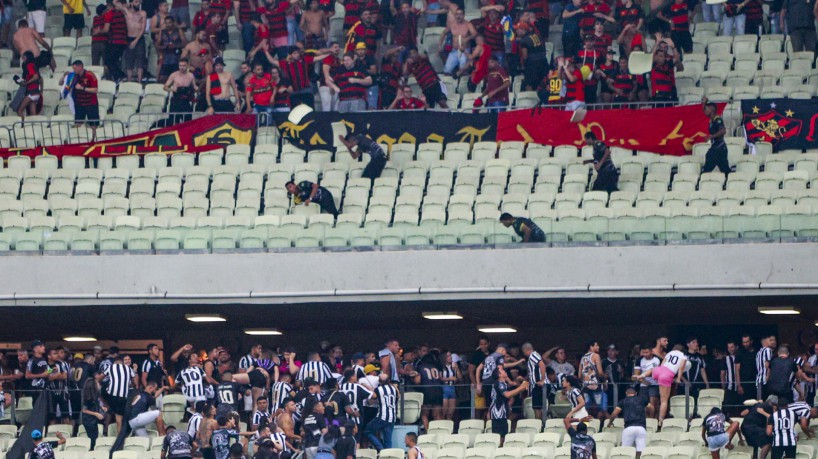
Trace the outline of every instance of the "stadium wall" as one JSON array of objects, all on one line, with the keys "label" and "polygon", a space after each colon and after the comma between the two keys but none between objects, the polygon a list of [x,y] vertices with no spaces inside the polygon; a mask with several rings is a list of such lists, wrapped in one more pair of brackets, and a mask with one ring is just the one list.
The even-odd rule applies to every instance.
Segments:
[{"label": "stadium wall", "polygon": [[818,243],[774,243],[764,244],[534,248],[415,250],[354,250],[340,252],[308,251],[272,253],[63,256],[37,256],[13,255],[0,257],[0,270],[5,274],[0,286],[0,306],[144,304],[258,303],[262,304],[348,301],[381,301],[516,298],[570,298],[668,296],[809,295],[818,293],[818,279],[813,268],[818,255]]}]

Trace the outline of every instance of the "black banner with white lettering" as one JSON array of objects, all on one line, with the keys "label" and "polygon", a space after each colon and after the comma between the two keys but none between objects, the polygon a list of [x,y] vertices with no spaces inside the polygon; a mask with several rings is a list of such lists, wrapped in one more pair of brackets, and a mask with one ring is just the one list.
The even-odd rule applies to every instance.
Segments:
[{"label": "black banner with white lettering", "polygon": [[[333,149],[334,136],[350,133],[364,133],[377,142],[391,146],[395,143],[414,143],[435,142],[439,143],[492,141],[496,140],[497,113],[481,114],[436,112],[428,111],[390,111],[388,112],[362,112],[356,113],[314,112],[306,115],[298,125],[288,121],[286,113],[274,114],[274,120],[284,138],[304,149]],[[334,132],[332,123],[337,123]]]},{"label": "black banner with white lettering", "polygon": [[774,151],[790,149],[802,150],[813,148],[818,148],[818,132],[816,132],[816,123],[818,123],[818,97],[810,100],[792,99],[759,99],[742,101],[743,125],[748,140],[754,143],[760,141],[770,142],[773,146]]}]

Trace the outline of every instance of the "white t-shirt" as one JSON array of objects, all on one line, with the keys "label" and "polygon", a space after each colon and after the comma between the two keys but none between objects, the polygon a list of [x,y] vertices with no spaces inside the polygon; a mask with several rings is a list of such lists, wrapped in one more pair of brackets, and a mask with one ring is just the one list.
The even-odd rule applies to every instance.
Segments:
[{"label": "white t-shirt", "polygon": [[[647,359],[643,358],[640,359],[638,368],[640,369],[640,374],[644,374],[648,371],[661,365],[661,360],[654,355]],[[646,377],[641,385],[646,386],[656,385],[659,383],[651,376]]]},{"label": "white t-shirt", "polygon": [[359,380],[359,383],[368,389],[371,389],[373,392],[379,385],[379,376],[367,375],[361,380]]},{"label": "white t-shirt", "polygon": [[676,350],[670,352],[666,355],[665,360],[662,365],[667,368],[673,371],[674,375],[677,374],[682,362],[686,360],[686,356],[680,351],[674,351]]}]

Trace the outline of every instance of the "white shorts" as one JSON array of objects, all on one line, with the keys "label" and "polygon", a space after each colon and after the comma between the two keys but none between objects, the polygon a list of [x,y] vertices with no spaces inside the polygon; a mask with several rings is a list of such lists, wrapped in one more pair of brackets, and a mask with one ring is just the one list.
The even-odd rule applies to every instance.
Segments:
[{"label": "white shorts", "polygon": [[39,101],[41,95],[40,94],[37,94],[33,95],[27,95],[27,96],[31,101],[35,102]]},{"label": "white shorts", "polygon": [[29,27],[34,28],[37,32],[41,34],[45,34],[45,27],[47,12],[40,10],[35,11],[31,11],[27,13],[27,20]]},{"label": "white shorts", "polygon": [[636,452],[642,452],[646,445],[646,441],[647,433],[645,428],[640,426],[633,426],[623,429],[622,435],[621,446],[635,446]]},{"label": "white shorts", "polygon": [[146,436],[148,435],[145,427],[156,421],[159,417],[161,415],[161,411],[157,410],[150,410],[152,411],[147,411],[138,415],[134,418],[129,421],[129,426],[133,429],[136,436]]}]

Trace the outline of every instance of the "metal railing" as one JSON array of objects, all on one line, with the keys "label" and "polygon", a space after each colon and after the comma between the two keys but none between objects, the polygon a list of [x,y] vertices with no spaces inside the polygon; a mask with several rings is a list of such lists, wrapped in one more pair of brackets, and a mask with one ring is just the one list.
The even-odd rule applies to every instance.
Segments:
[{"label": "metal railing", "polygon": [[[21,148],[34,148],[40,146],[44,147],[71,144],[78,144],[117,138],[126,135],[125,125],[122,121],[113,119],[98,121],[89,121],[80,123],[70,120],[26,121],[21,120],[6,128],[9,133],[9,137],[12,147]],[[88,124],[99,122],[99,126],[94,129]]]}]

